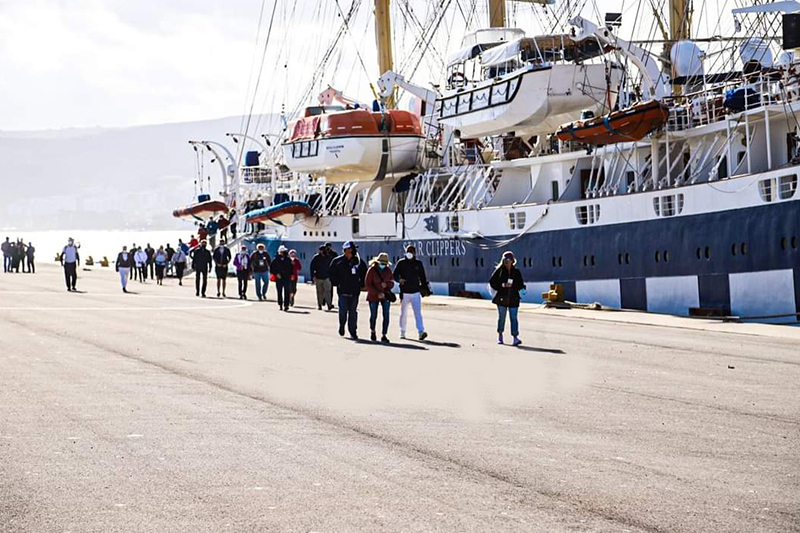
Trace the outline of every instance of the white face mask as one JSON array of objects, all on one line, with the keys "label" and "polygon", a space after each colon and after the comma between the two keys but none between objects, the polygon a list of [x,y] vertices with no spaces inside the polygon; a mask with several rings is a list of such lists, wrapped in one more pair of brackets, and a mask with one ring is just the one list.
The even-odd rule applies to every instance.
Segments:
[{"label": "white face mask", "polygon": [[406,258],[410,260],[411,259],[414,257],[412,253],[411,252],[407,252],[405,255]]}]

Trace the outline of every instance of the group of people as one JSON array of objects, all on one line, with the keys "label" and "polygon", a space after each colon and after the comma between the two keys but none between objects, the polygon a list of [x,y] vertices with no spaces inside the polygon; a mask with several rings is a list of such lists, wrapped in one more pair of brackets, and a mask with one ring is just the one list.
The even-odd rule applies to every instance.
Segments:
[{"label": "group of people", "polygon": [[216,249],[216,237],[219,232],[220,242],[228,240],[228,234],[230,231],[231,239],[235,240],[237,236],[236,211],[232,208],[227,215],[224,214],[215,219],[212,219],[207,222],[198,224],[198,242],[204,240],[211,243],[211,248]]},{"label": "group of people", "polygon": [[23,273],[35,273],[35,264],[34,260],[35,254],[35,249],[30,241],[26,246],[22,239],[18,239],[12,242],[8,236],[2,244],[3,268],[4,273],[19,273],[21,267]]},{"label": "group of people", "polygon": [[[392,306],[398,298],[393,289],[397,286],[400,301],[399,328],[400,338],[405,340],[409,315],[413,314],[419,341],[427,338],[422,312],[422,298],[432,294],[423,263],[417,259],[415,245],[406,245],[404,257],[392,269],[388,253],[381,252],[367,263],[359,256],[356,243],[349,241],[344,243],[341,255],[336,256],[330,242],[320,246],[310,265],[311,278],[315,286],[318,309],[333,310],[333,287],[338,293],[338,334],[358,341],[358,309],[361,293],[365,292],[370,314],[370,340],[378,342],[378,319],[381,314],[380,342],[389,343],[388,334]],[[116,266],[125,293],[129,274],[144,283],[149,272],[161,285],[167,269],[173,269],[180,285],[188,259],[195,272],[196,297],[206,297],[209,272],[215,271],[217,297],[227,297],[227,280],[231,264],[236,274],[239,299],[247,299],[249,279],[254,279],[256,296],[259,301],[266,300],[270,280],[276,284],[278,307],[287,312],[294,304],[301,264],[296,252],[281,245],[273,258],[266,250],[264,243],[259,243],[251,253],[244,244],[234,255],[222,239],[212,250],[203,238],[192,247],[195,238],[188,244],[181,242],[175,250],[169,245],[154,249],[149,244],[144,248],[133,245],[130,251],[124,246],[117,258]],[[498,308],[498,344],[504,344],[505,320],[509,319],[513,346],[520,345],[518,311],[526,289],[513,252],[506,251],[488,282],[495,292],[493,302]],[[69,270],[70,259],[79,260],[72,240],[62,253],[69,290],[70,284]]]},{"label": "group of people", "polygon": [[119,274],[123,292],[127,292],[127,286],[129,279],[145,284],[149,274],[150,279],[155,279],[158,285],[163,285],[164,277],[171,274],[176,277],[181,285],[187,262],[187,255],[190,250],[189,246],[180,239],[175,249],[169,244],[154,248],[148,243],[144,248],[134,243],[131,247],[123,246],[117,257],[115,264],[115,269]]}]

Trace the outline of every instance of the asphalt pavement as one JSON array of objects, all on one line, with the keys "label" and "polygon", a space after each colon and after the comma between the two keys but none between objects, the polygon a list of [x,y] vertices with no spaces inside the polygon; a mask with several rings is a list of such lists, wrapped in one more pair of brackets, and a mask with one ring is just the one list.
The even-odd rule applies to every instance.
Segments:
[{"label": "asphalt pavement", "polygon": [[[428,341],[398,340],[398,306],[393,307],[389,346],[338,337],[336,314],[317,310],[313,288],[302,285],[292,312],[279,312],[272,285],[266,302],[237,300],[235,279],[228,280],[228,299],[194,297],[194,287],[131,282],[132,294],[123,294],[113,269],[80,270],[77,294],[67,292],[58,266],[42,264],[35,275],[0,273],[0,532],[565,532],[800,532],[800,328],[712,322],[629,313],[546,310],[526,305],[520,314],[523,347],[496,345],[495,312],[489,302],[433,297],[423,302]],[[368,309],[361,303],[359,334],[368,339]]]}]

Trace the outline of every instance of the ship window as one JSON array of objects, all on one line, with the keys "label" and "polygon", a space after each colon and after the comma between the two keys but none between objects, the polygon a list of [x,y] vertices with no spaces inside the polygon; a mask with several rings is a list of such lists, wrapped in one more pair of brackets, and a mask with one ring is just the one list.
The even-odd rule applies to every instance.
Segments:
[{"label": "ship window", "polygon": [[517,229],[524,229],[525,224],[526,220],[526,213],[524,212],[518,212],[517,215],[516,219]]},{"label": "ship window", "polygon": [[458,105],[457,112],[462,113],[470,111],[471,97],[471,93],[467,92],[458,96]]},{"label": "ship window", "polygon": [[584,267],[588,266],[588,258],[587,256],[583,256],[583,263]]},{"label": "ship window", "polygon": [[592,266],[596,266],[596,259],[594,255],[592,255],[590,261]]},{"label": "ship window", "polygon": [[731,248],[732,255],[734,256],[736,255],[737,245],[734,243]]},{"label": "ship window", "polygon": [[627,253],[625,255],[625,264],[630,264],[630,259],[631,261],[630,255],[631,254]]},{"label": "ship window", "polygon": [[684,199],[684,195],[682,194],[678,194],[677,197],[677,212],[678,214],[682,213],[685,201]]},{"label": "ship window", "polygon": [[781,200],[789,199],[793,197],[797,189],[798,183],[798,179],[797,175],[789,175],[787,176],[781,176],[779,179],[779,196]]},{"label": "ship window", "polygon": [[727,156],[722,156],[720,160],[717,170],[718,179],[724,179],[728,178]]},{"label": "ship window", "polygon": [[621,266],[623,263],[623,254],[620,253],[618,256],[618,262]]},{"label": "ship window", "polygon": [[771,202],[775,199],[774,196],[774,184],[775,178],[770,178],[768,179],[764,179],[759,181],[759,194],[764,202]]},{"label": "ship window", "polygon": [[661,206],[662,216],[666,217],[675,215],[674,195],[669,195],[661,197]]},{"label": "ship window", "polygon": [[489,104],[489,98],[490,88],[487,87],[473,92],[472,101],[472,109],[475,110],[487,107]]},{"label": "ship window", "polygon": [[524,229],[525,224],[526,220],[526,216],[525,212],[510,212],[507,216],[508,226],[509,224],[510,229],[515,230],[515,229],[520,230]]},{"label": "ship window", "polygon": [[747,253],[747,244],[745,243],[741,243],[740,249],[741,251],[741,255],[746,255]]},{"label": "ship window", "polygon": [[559,257],[558,260],[558,266],[561,267],[563,266],[563,261],[562,257]]},{"label": "ship window", "polygon": [[788,244],[787,237],[786,239],[785,237],[781,239],[780,244],[782,250],[787,250],[787,242]]},{"label": "ship window", "polygon": [[660,200],[658,197],[654,197],[653,200],[653,205],[656,216],[660,216]]},{"label": "ship window", "polygon": [[660,258],[661,256],[660,251],[656,251],[655,254],[655,262],[660,262]]},{"label": "ship window", "polygon": [[559,198],[559,185],[558,181],[553,180],[552,182],[551,180],[551,192],[552,200],[556,202]]},{"label": "ship window", "polygon": [[635,188],[635,172],[633,171],[628,171],[626,174],[626,191],[628,192],[632,192]]},{"label": "ship window", "polygon": [[669,260],[669,251],[664,250],[663,256],[664,262],[668,262]]},{"label": "ship window", "polygon": [[702,251],[700,247],[699,246],[696,250],[696,256],[698,260],[702,258]]},{"label": "ship window", "polygon": [[303,142],[301,142],[300,145],[300,152],[299,157],[306,157],[307,155],[307,143]]},{"label": "ship window", "polygon": [[337,232],[335,230],[333,233],[334,238],[335,237],[337,236]]},{"label": "ship window", "polygon": [[706,260],[710,260],[711,256],[711,251],[710,247],[706,246],[704,251],[704,255],[706,259]]},{"label": "ship window", "polygon": [[556,267],[556,263],[557,263],[555,255],[553,258],[552,256],[552,266],[555,267]]},{"label": "ship window", "polygon": [[793,236],[791,240],[791,245],[792,249],[797,249],[798,245],[798,241],[797,237]]},{"label": "ship window", "polygon": [[575,208],[575,213],[577,221],[581,225],[593,224],[599,221],[600,217],[600,204],[590,204],[588,205],[579,206]]}]

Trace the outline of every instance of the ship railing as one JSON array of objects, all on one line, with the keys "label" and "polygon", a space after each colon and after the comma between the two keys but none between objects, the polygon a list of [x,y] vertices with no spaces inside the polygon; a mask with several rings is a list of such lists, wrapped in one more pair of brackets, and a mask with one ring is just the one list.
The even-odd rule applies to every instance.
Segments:
[{"label": "ship railing", "polygon": [[258,184],[271,182],[273,178],[273,169],[270,167],[254,166],[246,167],[241,167],[241,173],[243,184]]},{"label": "ship railing", "polygon": [[488,165],[465,165],[446,169],[431,169],[415,178],[406,197],[405,212],[452,211],[470,209],[480,209],[488,205],[497,189],[502,173]]}]

